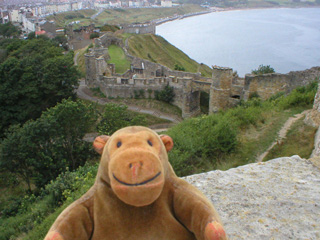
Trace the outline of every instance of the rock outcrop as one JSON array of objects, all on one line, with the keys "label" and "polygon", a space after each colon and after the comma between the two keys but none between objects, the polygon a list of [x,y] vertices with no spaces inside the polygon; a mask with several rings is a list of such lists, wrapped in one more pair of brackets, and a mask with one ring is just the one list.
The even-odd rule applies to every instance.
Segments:
[{"label": "rock outcrop", "polygon": [[310,161],[296,155],[291,157],[285,157],[276,159],[261,163],[255,163],[224,171],[213,171],[196,175],[185,177],[186,180],[200,189],[214,204],[221,217],[228,235],[230,239],[301,239],[320,239],[320,169]]},{"label": "rock outcrop", "polygon": [[310,112],[306,117],[305,122],[306,123],[315,127],[320,127],[320,84],[319,82],[318,89],[318,90],[315,96],[313,107],[313,108]]}]

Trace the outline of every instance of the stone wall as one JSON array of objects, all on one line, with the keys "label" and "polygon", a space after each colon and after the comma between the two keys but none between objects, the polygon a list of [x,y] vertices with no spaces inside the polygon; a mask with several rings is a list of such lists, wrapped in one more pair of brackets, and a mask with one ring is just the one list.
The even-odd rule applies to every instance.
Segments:
[{"label": "stone wall", "polygon": [[318,90],[315,96],[313,107],[313,109],[308,113],[306,117],[305,122],[306,123],[312,126],[316,127],[320,127],[320,81],[318,85]]},{"label": "stone wall", "polygon": [[320,210],[319,204],[320,202],[320,170],[308,160],[302,159],[298,156],[280,158],[261,163],[256,163],[243,166],[225,171],[214,171],[185,177],[185,180],[192,184],[200,190],[211,200],[219,214],[223,223],[229,239],[236,240],[244,239],[248,240],[281,239],[320,239],[320,226],[319,222]]},{"label": "stone wall", "polygon": [[130,25],[123,25],[122,28],[125,33],[138,34],[146,34],[150,33],[151,34],[155,34],[156,32],[156,28],[155,24],[134,24]]},{"label": "stone wall", "polygon": [[247,100],[252,93],[258,93],[262,99],[266,99],[278,92],[284,92],[289,93],[294,89],[300,86],[304,86],[320,77],[320,67],[315,67],[302,71],[292,71],[287,74],[271,73],[272,74],[254,75],[248,74],[245,76],[243,93],[241,99]]},{"label": "stone wall", "polygon": [[122,47],[124,47],[124,44],[121,38],[119,38],[115,37],[113,33],[109,32],[106,33],[100,37],[95,39],[95,44],[97,48],[108,48],[111,44],[116,45]]}]

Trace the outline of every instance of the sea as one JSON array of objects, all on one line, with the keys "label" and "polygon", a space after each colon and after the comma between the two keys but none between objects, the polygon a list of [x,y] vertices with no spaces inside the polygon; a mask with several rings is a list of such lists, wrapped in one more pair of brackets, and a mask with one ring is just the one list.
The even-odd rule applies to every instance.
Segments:
[{"label": "sea", "polygon": [[184,52],[190,57],[198,62],[211,66],[216,65],[222,67],[231,67],[241,77],[262,65],[270,65],[277,73],[287,73],[291,71],[305,70],[314,66],[320,66],[320,8],[280,8],[275,9],[233,10],[234,11],[217,12],[191,17],[164,23],[156,27],[156,33]]}]

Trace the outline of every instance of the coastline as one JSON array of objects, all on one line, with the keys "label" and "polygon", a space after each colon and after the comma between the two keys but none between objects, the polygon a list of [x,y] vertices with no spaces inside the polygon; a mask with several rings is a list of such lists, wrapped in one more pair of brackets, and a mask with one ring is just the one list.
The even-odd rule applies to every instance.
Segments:
[{"label": "coastline", "polygon": [[[209,66],[213,64],[211,63],[213,62],[220,66],[227,66],[231,68],[235,71],[239,72],[239,76],[243,77],[247,74],[250,73],[250,69],[256,68],[259,64],[264,63],[264,65],[270,65],[275,68],[277,73],[287,74],[293,71],[302,71],[311,68],[315,66],[319,66],[319,61],[314,62],[315,56],[312,61],[306,57],[307,62],[312,64],[308,64],[302,63],[297,60],[294,62],[293,67],[286,67],[290,64],[284,63],[280,64],[274,59],[278,59],[275,57],[270,57],[266,60],[262,60],[254,65],[250,63],[252,66],[248,66],[249,64],[244,64],[248,60],[241,60],[241,64],[238,64],[232,59],[229,64],[227,64],[225,58],[222,64],[216,63],[215,58],[213,61],[207,61],[208,58],[200,59],[191,54],[198,51],[193,50],[189,51],[188,49],[201,49],[201,46],[192,46],[188,48],[183,50],[182,50],[193,59],[198,62],[201,62]],[[221,11],[212,11],[209,13],[216,12],[220,12],[227,11],[238,12],[234,14],[240,14],[243,16],[254,14],[259,16],[261,10],[273,11],[280,14],[283,10],[290,13],[295,14],[295,11],[301,11],[303,12],[314,11],[318,12],[320,8],[320,4],[316,6],[303,6],[295,7],[297,6],[289,7],[280,7],[274,8],[276,7],[268,8],[232,8],[224,9]],[[172,39],[170,39],[174,42],[169,41],[170,38],[169,35],[167,41],[179,48],[179,45],[175,45],[174,41],[180,37],[176,37]],[[162,35],[160,31],[163,31],[162,25],[156,33],[165,38],[166,35]],[[250,10],[258,10],[256,11],[248,12],[238,13],[241,11],[247,11]],[[203,29],[196,34],[200,36],[202,35],[201,31],[207,31]],[[214,14],[213,14],[209,15],[215,18],[219,16]],[[227,54],[221,53],[217,50],[218,53],[222,56]],[[285,56],[289,55],[281,55],[281,57],[284,56],[283,59],[288,60]],[[194,20],[200,22],[202,18],[198,18],[199,20]],[[178,21],[173,24],[177,24],[180,26]],[[296,56],[298,54],[292,54],[292,56]],[[223,14],[226,18],[228,15]],[[315,45],[318,46],[318,43],[314,43]],[[316,35],[318,37],[318,29]],[[167,28],[163,26],[165,30]],[[288,61],[293,61],[292,59]],[[229,55],[228,51],[226,51]],[[266,13],[268,15],[270,14]],[[172,31],[175,32],[175,30]],[[186,36],[183,37],[186,38]],[[205,44],[200,44],[203,45]],[[310,56],[312,55],[307,55]],[[299,58],[294,58],[297,59]]]},{"label": "coastline", "polygon": [[239,11],[257,10],[276,9],[285,9],[312,8],[320,8],[320,3],[319,5],[313,6],[302,6],[304,5],[298,6],[288,6],[260,7],[255,7],[249,8],[251,7],[237,8],[231,8],[233,7],[227,8],[223,8],[213,7],[210,9],[211,10],[192,13],[190,13],[182,15],[178,15],[165,18],[157,19],[151,21],[151,23],[155,24],[157,26],[171,21],[180,20],[186,18],[212,13],[222,12]]}]

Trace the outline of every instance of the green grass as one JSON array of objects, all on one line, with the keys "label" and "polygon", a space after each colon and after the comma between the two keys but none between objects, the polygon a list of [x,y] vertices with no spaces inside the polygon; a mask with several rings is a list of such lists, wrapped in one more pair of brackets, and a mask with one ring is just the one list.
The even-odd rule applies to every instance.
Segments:
[{"label": "green grass", "polygon": [[118,46],[114,45],[110,45],[108,49],[109,50],[110,60],[108,60],[108,63],[112,63],[115,64],[116,69],[116,73],[117,73],[121,74],[126,72],[130,67],[131,62],[127,60],[126,56],[122,48]]},{"label": "green grass", "polygon": [[168,17],[173,16],[176,14],[181,15],[189,13],[198,12],[206,10],[198,5],[183,4],[183,6],[171,8],[140,8],[118,9],[110,9],[106,10],[101,14],[97,17],[97,21],[101,24],[113,24],[134,23],[138,23],[136,22],[142,23],[150,21],[156,19]]},{"label": "green grass", "polygon": [[302,111],[299,107],[288,111],[278,111],[270,109],[263,114],[264,121],[262,124],[261,122],[256,125],[251,125],[241,130],[238,136],[239,141],[239,145],[235,152],[225,157],[217,164],[216,168],[221,170],[225,170],[236,167],[246,164],[255,162],[257,157],[265,151],[268,150],[267,149],[277,137],[280,130],[288,118]]},{"label": "green grass", "polygon": [[84,47],[86,48],[79,49],[75,51],[75,56],[78,52],[79,53],[77,57],[77,62],[79,71],[81,72],[84,77],[86,74],[85,59],[84,55],[87,51],[88,47]]},{"label": "green grass", "polygon": [[[93,21],[89,18],[97,12],[96,10],[88,9],[86,10],[82,10],[66,12],[48,16],[47,18],[50,22],[50,20],[54,20],[56,24],[57,27],[64,27],[67,25],[71,22],[76,21],[80,21],[80,25],[82,26],[89,25]],[[70,19],[66,19],[66,16],[74,16],[75,18]]]},{"label": "green grass", "polygon": [[293,125],[288,132],[287,137],[280,143],[274,146],[269,153],[264,159],[264,161],[280,157],[290,156],[294,155],[298,155],[303,158],[309,158],[313,150],[314,146],[314,139],[317,129],[317,128],[310,126],[306,125],[303,119],[299,119],[301,120],[296,121]]},{"label": "green grass", "polygon": [[[184,4],[183,6],[171,8],[141,8],[119,9],[110,9],[106,10],[93,20],[89,18],[96,13],[96,10],[82,10],[70,12],[61,13],[47,17],[48,20],[55,20],[57,27],[63,27],[67,26],[70,22],[75,21],[80,21],[79,24],[74,25],[74,29],[81,26],[87,26],[93,23],[98,27],[102,26],[106,24],[113,25],[133,23],[141,22],[147,22],[156,19],[168,17],[173,16],[176,14],[181,15],[189,13],[198,12],[204,11],[204,9],[198,5]],[[76,16],[72,19],[66,19],[66,16]],[[82,14],[85,17],[81,17]]]},{"label": "green grass", "polygon": [[203,76],[208,77],[212,77],[212,70],[206,65],[198,63],[189,57],[183,52],[177,48],[172,45],[163,38],[159,36],[151,34],[145,34],[141,35],[132,35],[129,39],[129,53],[137,57],[149,60],[150,61],[161,64],[170,68],[170,69],[174,69],[176,64],[184,68],[186,72],[192,72],[194,73],[201,72]]}]

